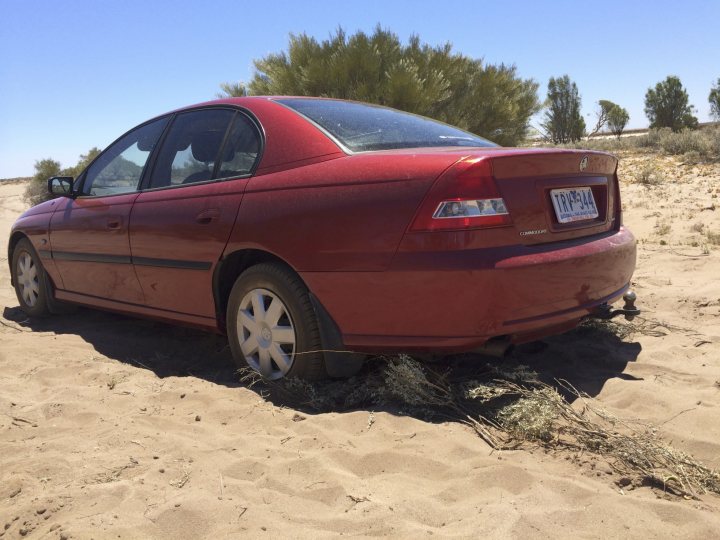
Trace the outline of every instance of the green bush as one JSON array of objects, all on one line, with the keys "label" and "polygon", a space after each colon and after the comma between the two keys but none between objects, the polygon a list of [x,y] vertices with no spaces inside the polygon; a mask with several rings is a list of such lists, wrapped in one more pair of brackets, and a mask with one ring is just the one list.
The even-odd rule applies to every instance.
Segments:
[{"label": "green bush", "polygon": [[36,161],[34,166],[35,170],[35,174],[25,190],[24,198],[30,206],[34,206],[43,202],[51,198],[47,190],[47,179],[61,174],[61,167],[60,163],[54,160],[48,158],[42,160]]}]

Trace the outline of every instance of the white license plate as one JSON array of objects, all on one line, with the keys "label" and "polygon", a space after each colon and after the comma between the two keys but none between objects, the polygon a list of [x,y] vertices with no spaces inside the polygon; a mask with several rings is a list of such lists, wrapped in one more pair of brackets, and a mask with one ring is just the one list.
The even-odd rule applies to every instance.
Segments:
[{"label": "white license plate", "polygon": [[594,199],[592,191],[590,187],[581,187],[569,189],[555,189],[550,192],[552,201],[558,221],[561,223],[567,223],[597,218],[599,214]]}]

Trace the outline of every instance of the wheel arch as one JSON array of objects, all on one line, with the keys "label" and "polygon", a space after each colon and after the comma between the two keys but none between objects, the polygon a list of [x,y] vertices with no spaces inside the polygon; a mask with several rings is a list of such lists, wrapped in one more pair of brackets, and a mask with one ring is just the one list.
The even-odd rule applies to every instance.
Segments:
[{"label": "wheel arch", "polygon": [[274,263],[282,266],[295,273],[307,288],[307,285],[296,270],[284,260],[270,252],[259,249],[250,248],[237,250],[224,256],[216,266],[213,276],[212,283],[216,314],[219,330],[226,331],[226,313],[230,292],[237,278],[247,269],[261,263]]},{"label": "wheel arch", "polygon": [[294,273],[307,289],[317,318],[321,340],[323,345],[326,371],[332,377],[348,377],[353,375],[361,368],[365,355],[361,354],[349,353],[345,350],[340,329],[334,319],[307,285],[298,271],[284,260],[273,253],[258,249],[240,249],[225,256],[216,267],[213,277],[213,295],[215,300],[216,314],[219,329],[226,333],[226,313],[230,292],[236,280],[246,269],[261,263],[274,263],[282,266]]}]

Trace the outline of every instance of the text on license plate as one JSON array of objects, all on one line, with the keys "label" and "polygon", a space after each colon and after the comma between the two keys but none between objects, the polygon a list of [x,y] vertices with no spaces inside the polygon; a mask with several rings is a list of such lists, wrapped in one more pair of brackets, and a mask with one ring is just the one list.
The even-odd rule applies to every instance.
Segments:
[{"label": "text on license plate", "polygon": [[594,199],[592,191],[590,187],[581,187],[569,189],[555,189],[550,192],[551,198],[557,218],[560,223],[567,223],[596,218],[599,214]]}]

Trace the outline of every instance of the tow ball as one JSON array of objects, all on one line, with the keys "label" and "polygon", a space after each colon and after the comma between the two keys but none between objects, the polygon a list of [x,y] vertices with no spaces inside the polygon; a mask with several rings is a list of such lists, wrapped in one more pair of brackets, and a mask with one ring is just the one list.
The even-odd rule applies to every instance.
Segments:
[{"label": "tow ball", "polygon": [[635,305],[638,296],[632,291],[628,291],[622,296],[625,303],[622,308],[613,310],[609,304],[601,304],[591,315],[592,317],[604,320],[609,320],[621,315],[625,317],[626,320],[631,321],[638,315],[640,314],[640,310]]}]

